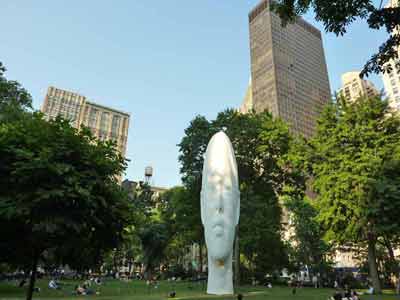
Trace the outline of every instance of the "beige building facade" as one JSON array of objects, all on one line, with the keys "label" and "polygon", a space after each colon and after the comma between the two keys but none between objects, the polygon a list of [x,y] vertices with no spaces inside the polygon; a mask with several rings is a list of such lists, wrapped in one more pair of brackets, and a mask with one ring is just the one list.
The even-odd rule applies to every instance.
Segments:
[{"label": "beige building facade", "polygon": [[341,246],[333,250],[331,257],[330,257],[334,264],[335,269],[336,268],[355,268],[360,267],[361,263],[362,263],[358,257],[357,256],[358,252],[357,251],[354,247],[348,246]]},{"label": "beige building facade", "polygon": [[[391,69],[390,73],[386,72],[382,74],[382,78],[384,85],[385,91],[389,101],[389,104],[392,108],[400,111],[400,48],[396,49],[399,56],[396,60],[391,59],[387,66],[389,65]],[[385,7],[400,7],[400,0],[390,0]],[[393,34],[400,34],[400,26],[399,26],[393,30]]]},{"label": "beige building facade", "polygon": [[251,79],[250,80],[249,85],[246,92],[244,99],[239,109],[239,112],[244,114],[250,112],[253,108],[252,90]]},{"label": "beige building facade", "polygon": [[[396,67],[396,63],[393,59],[390,63],[392,70],[390,73],[386,72],[382,74],[382,78],[384,85],[386,95],[389,101],[389,104],[393,109],[400,110],[400,67]],[[400,65],[400,60],[399,63]]]},{"label": "beige building facade", "polygon": [[281,118],[289,123],[292,132],[304,135],[306,137],[312,136],[315,130],[316,121],[325,105],[330,101],[330,89],[327,69],[320,31],[299,17],[293,24],[282,26],[280,17],[270,11],[270,0],[263,0],[249,13],[251,72],[252,109],[258,112],[269,110],[273,116]]},{"label": "beige building facade", "polygon": [[344,73],[341,77],[342,84],[342,88],[338,92],[338,94],[344,96],[348,101],[352,102],[362,96],[365,96],[369,98],[374,97],[379,95],[379,91],[376,88],[373,83],[367,80],[361,79],[359,75],[361,72],[355,71]]},{"label": "beige building facade", "polygon": [[59,116],[69,120],[74,127],[79,129],[83,126],[87,127],[92,131],[93,135],[102,140],[111,140],[116,142],[117,148],[124,157],[126,153],[128,132],[130,117],[128,113],[123,112],[88,101],[86,97],[74,92],[64,90],[53,87],[49,87],[44,101],[41,110],[45,114],[45,118],[49,120]]}]

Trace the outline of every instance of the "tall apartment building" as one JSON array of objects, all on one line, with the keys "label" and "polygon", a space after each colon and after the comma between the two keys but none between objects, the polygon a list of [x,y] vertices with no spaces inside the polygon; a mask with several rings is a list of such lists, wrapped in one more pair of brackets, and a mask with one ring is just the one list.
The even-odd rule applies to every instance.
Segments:
[{"label": "tall apartment building", "polygon": [[239,112],[244,113],[246,113],[252,110],[253,108],[252,90],[251,79],[250,80],[249,85],[247,89],[245,97],[239,109]]},{"label": "tall apartment building", "polygon": [[373,83],[367,80],[361,79],[359,76],[360,72],[356,71],[349,72],[345,73],[341,76],[342,88],[338,92],[338,94],[342,94],[346,99],[352,102],[359,98],[359,97],[364,96],[369,97],[367,98],[378,96],[380,92],[376,88]]},{"label": "tall apartment building", "polygon": [[[390,60],[388,64],[392,70],[390,73],[386,72],[382,75],[382,77],[384,84],[386,95],[388,98],[390,106],[395,109],[400,110],[400,51],[400,47],[397,49],[399,56],[396,60]],[[390,0],[386,6],[387,7],[400,7],[400,0]],[[393,34],[400,34],[400,25],[393,30]],[[399,66],[396,66],[397,63]]]},{"label": "tall apartment building", "polygon": [[317,119],[324,106],[330,99],[330,89],[327,69],[320,31],[299,17],[294,23],[282,26],[279,16],[270,11],[270,0],[262,0],[249,14],[251,66],[252,106],[257,113],[268,109],[275,117],[279,117],[288,122],[293,132],[302,134],[306,137],[313,136]]},{"label": "tall apartment building", "polygon": [[53,87],[49,87],[44,101],[41,110],[45,114],[45,118],[49,120],[59,116],[69,120],[74,127],[78,129],[83,125],[89,128],[96,137],[102,140],[112,140],[116,142],[118,150],[125,156],[126,150],[130,115],[126,113],[88,101],[86,97],[76,93],[60,89]]}]

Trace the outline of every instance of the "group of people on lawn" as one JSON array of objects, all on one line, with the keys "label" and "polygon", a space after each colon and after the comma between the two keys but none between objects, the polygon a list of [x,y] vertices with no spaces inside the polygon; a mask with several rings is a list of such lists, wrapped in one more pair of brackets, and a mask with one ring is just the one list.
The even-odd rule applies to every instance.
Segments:
[{"label": "group of people on lawn", "polygon": [[[101,278],[91,278],[90,280],[86,280],[82,285],[80,284],[76,285],[72,293],[78,295],[86,295],[97,294],[100,292],[97,292],[93,289],[91,287],[92,283],[95,283],[97,285],[101,285],[102,283],[100,279]],[[48,288],[50,289],[54,289],[56,290],[61,289],[61,286],[59,282],[54,279],[51,279],[48,284]]]},{"label": "group of people on lawn", "polygon": [[353,289],[352,289],[346,284],[343,290],[340,288],[338,283],[335,279],[334,285],[335,291],[333,295],[328,299],[331,300],[360,300],[359,296],[365,294],[370,294],[370,295],[374,294],[374,289],[369,283],[368,288],[368,289],[365,293],[357,292]]},{"label": "group of people on lawn", "polygon": [[336,289],[332,297],[329,298],[329,300],[359,300],[359,295],[361,295],[362,294],[355,291],[356,290],[350,289],[347,285],[344,290],[337,288]]}]

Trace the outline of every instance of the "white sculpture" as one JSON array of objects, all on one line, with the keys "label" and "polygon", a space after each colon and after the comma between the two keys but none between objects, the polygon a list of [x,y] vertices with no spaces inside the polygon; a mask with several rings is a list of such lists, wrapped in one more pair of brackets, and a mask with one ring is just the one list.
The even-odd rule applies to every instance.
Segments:
[{"label": "white sculpture", "polygon": [[201,196],[201,217],[204,228],[206,245],[208,250],[208,278],[207,293],[218,295],[233,294],[233,287],[232,256],[236,225],[238,224],[240,211],[240,196],[239,189],[237,165],[233,149],[230,140],[224,132],[220,131],[211,138],[206,151],[203,168]]}]

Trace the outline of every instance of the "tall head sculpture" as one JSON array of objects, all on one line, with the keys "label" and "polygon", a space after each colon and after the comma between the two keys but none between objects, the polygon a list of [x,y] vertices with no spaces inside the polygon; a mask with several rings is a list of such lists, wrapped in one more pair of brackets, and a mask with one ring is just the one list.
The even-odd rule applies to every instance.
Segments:
[{"label": "tall head sculpture", "polygon": [[204,161],[202,177],[201,202],[201,219],[204,227],[205,237],[208,253],[208,280],[207,293],[220,295],[225,294],[233,294],[232,269],[232,258],[233,246],[235,235],[235,229],[239,221],[240,207],[240,199],[238,177],[237,165],[233,149],[230,141],[226,134],[221,131],[214,135],[209,142],[206,152]]}]

